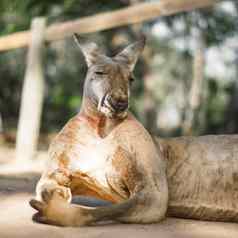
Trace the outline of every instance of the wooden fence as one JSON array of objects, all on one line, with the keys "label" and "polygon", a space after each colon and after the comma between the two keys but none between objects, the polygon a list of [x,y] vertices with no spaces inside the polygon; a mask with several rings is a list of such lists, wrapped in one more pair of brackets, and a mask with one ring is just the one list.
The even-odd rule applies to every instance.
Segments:
[{"label": "wooden fence", "polygon": [[185,11],[189,11],[200,8],[212,6],[220,0],[161,0],[157,3],[154,2],[137,4],[129,7],[118,10],[105,13],[102,13],[72,21],[50,25],[49,27],[46,27],[46,20],[43,18],[39,18],[33,19],[30,31],[24,31],[11,34],[6,36],[0,37],[0,51],[9,50],[28,46],[27,65],[23,85],[18,128],[17,134],[16,153],[16,157],[17,161],[28,161],[33,158],[35,153],[39,134],[40,121],[43,102],[44,88],[44,84],[42,60],[42,50],[44,47],[44,42],[49,42],[66,38],[70,36],[75,32],[80,34],[94,32],[131,24],[139,23],[157,18],[162,16],[166,16]]}]

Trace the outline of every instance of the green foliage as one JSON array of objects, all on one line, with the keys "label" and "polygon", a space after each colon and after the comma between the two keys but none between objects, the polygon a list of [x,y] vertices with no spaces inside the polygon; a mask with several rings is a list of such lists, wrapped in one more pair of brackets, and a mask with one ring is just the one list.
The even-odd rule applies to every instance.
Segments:
[{"label": "green foliage", "polygon": [[[137,65],[135,74],[136,80],[132,87],[131,109],[143,122],[144,104],[144,85],[143,78],[145,74],[151,74],[155,80],[151,84],[153,91],[152,96],[156,106],[155,115],[165,103],[178,105],[182,118],[185,108],[181,104],[179,98],[171,92],[183,93],[187,97],[192,77],[192,64],[193,54],[189,49],[179,50],[170,43],[177,37],[184,36],[184,40],[189,38],[194,29],[201,29],[204,34],[207,47],[222,45],[230,36],[237,35],[238,29],[238,14],[232,15],[218,8],[199,11],[179,14],[159,19],[167,24],[172,33],[170,38],[163,40],[158,37],[151,37],[151,28],[158,20],[142,25],[142,31],[146,33],[148,40],[148,48],[152,52],[149,67],[141,59]],[[82,98],[83,80],[87,70],[83,57],[71,38],[47,45],[46,55],[44,60],[45,70],[45,77],[47,86],[45,95],[42,130],[47,131],[61,128],[67,120],[79,111]],[[0,36],[23,30],[28,30],[33,18],[39,16],[46,16],[48,24],[74,19],[106,11],[112,11],[127,5],[126,1],[110,1],[104,0],[98,1],[90,0],[86,1],[80,0],[10,0],[0,0]],[[3,116],[5,127],[16,127],[20,102],[22,83],[25,68],[26,50],[20,49],[0,54],[0,111]],[[221,128],[225,128],[224,123],[230,123],[226,119],[226,109],[229,105],[232,91],[227,91],[227,85],[223,85],[216,79],[208,79],[206,104],[202,106],[206,119],[206,124],[198,133],[210,132],[215,133]],[[135,32],[129,26],[87,35],[87,37],[95,41],[104,48],[109,55],[113,55],[118,49],[114,42],[115,38],[123,38],[124,42],[130,42],[136,38]],[[179,32],[176,28],[177,21],[183,21],[185,25],[184,29]],[[158,56],[164,60],[160,61],[153,60]],[[175,128],[176,133],[180,133],[182,128]],[[238,4],[234,1],[237,13]]]}]

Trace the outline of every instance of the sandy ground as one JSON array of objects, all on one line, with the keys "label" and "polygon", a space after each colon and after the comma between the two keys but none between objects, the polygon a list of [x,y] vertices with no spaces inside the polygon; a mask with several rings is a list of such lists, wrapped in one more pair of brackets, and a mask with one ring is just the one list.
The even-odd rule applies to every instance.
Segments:
[{"label": "sandy ground", "polygon": [[[75,228],[65,228],[33,223],[31,218],[34,213],[34,211],[28,204],[29,199],[33,197],[34,189],[36,183],[39,178],[40,173],[31,169],[31,165],[22,173],[17,173],[16,167],[12,170],[7,171],[6,166],[0,165],[0,238],[19,238],[24,237],[45,238],[49,237],[54,238],[68,237],[73,238],[79,238],[83,237],[87,238],[91,237],[104,238],[110,237],[117,238],[137,237],[138,238],[153,238],[157,237],[166,238],[174,237],[179,238],[188,238],[186,237],[197,238],[205,237],[214,238],[238,238],[238,224],[226,223],[220,223],[210,222],[168,218],[164,221],[158,224],[144,225],[120,224],[112,223],[89,227]],[[7,152],[5,151],[5,156]]]}]

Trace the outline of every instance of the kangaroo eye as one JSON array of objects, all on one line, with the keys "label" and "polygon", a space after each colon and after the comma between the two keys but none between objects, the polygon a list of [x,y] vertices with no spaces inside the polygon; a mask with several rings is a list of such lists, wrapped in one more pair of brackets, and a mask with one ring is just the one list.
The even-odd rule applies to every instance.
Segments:
[{"label": "kangaroo eye", "polygon": [[101,71],[95,71],[95,74],[98,75],[104,75],[107,74]]}]

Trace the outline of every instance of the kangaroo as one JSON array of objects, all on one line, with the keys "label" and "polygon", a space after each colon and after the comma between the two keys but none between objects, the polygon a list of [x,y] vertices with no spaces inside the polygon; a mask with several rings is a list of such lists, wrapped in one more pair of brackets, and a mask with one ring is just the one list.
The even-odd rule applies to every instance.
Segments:
[{"label": "kangaroo", "polygon": [[[223,221],[238,221],[238,208],[236,204],[238,193],[238,175],[237,150],[238,136],[211,136],[195,138],[191,137],[185,138],[164,139],[152,137],[128,110],[130,93],[130,86],[133,80],[133,70],[145,44],[144,38],[130,45],[113,57],[109,57],[101,53],[98,46],[94,43],[83,43],[78,35],[74,33],[74,38],[85,57],[88,69],[84,85],[83,99],[80,112],[70,120],[52,142],[49,151],[49,160],[45,170],[36,187],[36,198],[30,201],[30,205],[39,212],[32,217],[37,222],[63,226],[78,226],[91,225],[104,220],[112,220],[129,223],[152,223],[162,221],[167,214],[179,217]],[[95,207],[89,207],[70,203],[73,195],[83,195],[90,196],[111,202],[109,206]]]}]

